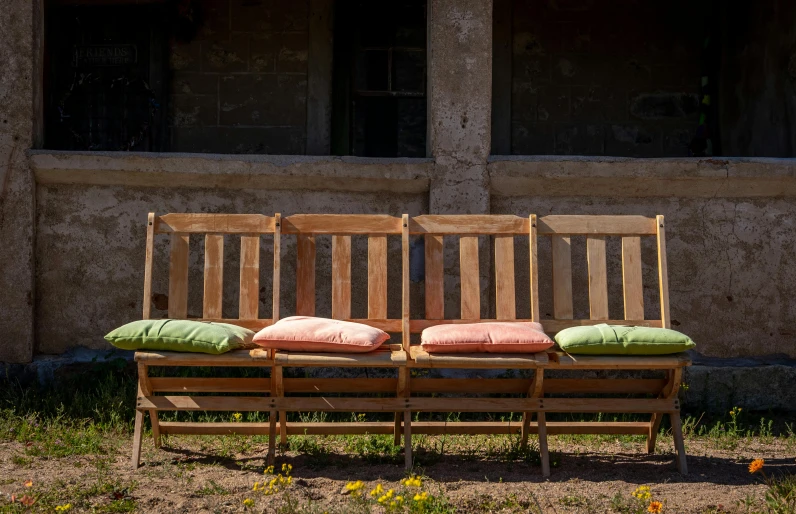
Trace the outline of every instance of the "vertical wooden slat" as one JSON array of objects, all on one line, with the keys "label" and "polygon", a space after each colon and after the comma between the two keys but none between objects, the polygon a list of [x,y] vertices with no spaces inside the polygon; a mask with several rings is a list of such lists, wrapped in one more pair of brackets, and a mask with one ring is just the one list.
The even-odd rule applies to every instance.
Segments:
[{"label": "vertical wooden slat", "polygon": [[495,236],[495,245],[496,305],[496,317],[500,320],[511,320],[516,319],[515,282],[514,257],[514,236]]},{"label": "vertical wooden slat", "polygon": [[315,316],[315,273],[316,245],[314,236],[300,235],[297,236],[297,264],[296,279],[297,283],[296,300],[296,314],[303,316]]},{"label": "vertical wooden slat", "polygon": [[143,308],[143,319],[151,319],[152,292],[152,279],[154,252],[154,233],[155,213],[149,213],[148,218],[147,227],[146,246],[144,287]]},{"label": "vertical wooden slat", "polygon": [[622,237],[622,264],[624,306],[625,320],[640,320],[644,319],[644,308],[642,278],[641,253],[641,237]]},{"label": "vertical wooden slat", "polygon": [[553,276],[553,310],[555,319],[573,319],[572,280],[571,257],[571,238],[568,236],[551,236]]},{"label": "vertical wooden slat", "polygon": [[210,319],[222,319],[223,289],[224,236],[219,234],[207,234],[205,237],[205,257],[204,280],[203,318]]},{"label": "vertical wooden slat", "polygon": [[658,230],[657,237],[658,260],[660,301],[661,307],[661,319],[663,328],[670,328],[671,324],[669,304],[668,275],[667,267],[666,246],[665,235],[664,216],[660,215],[656,217]]},{"label": "vertical wooden slat", "polygon": [[460,273],[461,295],[461,319],[480,319],[480,280],[478,246],[478,236],[464,236],[460,238]]},{"label": "vertical wooden slat", "polygon": [[606,259],[606,242],[605,237],[589,236],[587,239],[587,256],[588,268],[590,319],[597,320],[604,320],[609,319],[608,310],[607,274]]},{"label": "vertical wooden slat", "polygon": [[273,266],[272,311],[272,317],[274,324],[280,319],[280,291],[281,283],[280,279],[281,275],[281,213],[275,213],[275,227],[273,245],[273,252],[274,262]]},{"label": "vertical wooden slat", "polygon": [[[402,346],[408,356],[410,341],[410,264],[409,253],[410,249],[409,238],[409,218],[407,214],[402,215]],[[403,391],[408,397],[409,393],[409,374],[404,377],[405,387],[399,384],[399,392]],[[401,380],[401,376],[399,373],[399,383]]]},{"label": "vertical wooden slat", "polygon": [[368,239],[368,319],[387,319],[387,235],[383,236],[370,236]]},{"label": "vertical wooden slat", "polygon": [[425,235],[424,245],[425,247],[425,319],[444,319],[444,263],[443,258],[444,240],[442,235]]},{"label": "vertical wooden slat", "polygon": [[530,230],[529,239],[530,278],[530,298],[531,320],[537,323],[540,319],[539,295],[538,290],[538,250],[537,218],[535,214],[530,214],[529,219]]},{"label": "vertical wooden slat", "polygon": [[337,319],[350,319],[351,315],[351,236],[344,236],[334,235],[332,238],[332,318]]},{"label": "vertical wooden slat", "polygon": [[239,319],[258,319],[259,313],[259,279],[260,271],[259,267],[260,255],[260,239],[259,235],[243,235],[241,239],[240,280]]},{"label": "vertical wooden slat", "polygon": [[188,288],[188,264],[189,242],[189,234],[172,233],[171,237],[171,241],[169,271],[169,287],[168,316],[171,318],[187,318]]}]

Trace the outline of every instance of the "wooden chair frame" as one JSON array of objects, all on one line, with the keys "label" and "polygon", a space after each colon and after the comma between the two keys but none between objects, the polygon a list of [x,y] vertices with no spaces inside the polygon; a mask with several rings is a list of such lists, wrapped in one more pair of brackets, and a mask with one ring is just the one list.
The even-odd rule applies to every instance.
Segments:
[{"label": "wooden chair frame", "polygon": [[[552,335],[566,328],[600,323],[670,328],[670,317],[664,217],[622,216],[556,216],[540,217],[537,235],[551,239],[551,262],[548,269],[552,270],[553,320],[540,320],[547,333]],[[692,363],[686,354],[663,356],[575,356],[560,352],[551,352],[547,370],[657,370],[666,372],[666,379],[547,379],[542,386],[542,395],[567,394],[569,398],[544,398],[546,410],[552,405],[570,405],[564,412],[597,413],[650,413],[650,422],[624,423],[609,422],[595,423],[557,423],[551,434],[638,434],[647,436],[647,451],[653,454],[663,414],[669,414],[671,422],[678,469],[683,476],[688,473],[680,419],[678,395],[684,367]],[[571,240],[572,236],[586,236],[590,319],[573,319],[571,255]],[[606,237],[622,237],[622,270],[624,319],[609,320],[606,251]],[[646,237],[655,238],[657,249],[657,270],[659,286],[660,319],[645,318],[642,281],[641,240]],[[656,398],[577,398],[578,394],[596,394],[643,395]],[[531,297],[538,302],[538,294]]]},{"label": "wooden chair frame", "polygon": [[[297,236],[296,315],[315,316],[315,292],[316,236],[327,235],[332,236],[332,318],[361,323],[402,335],[402,344],[386,345],[371,353],[330,353],[277,351],[274,357],[274,401],[271,413],[279,412],[279,434],[282,445],[287,442],[287,435],[322,434],[394,433],[398,445],[401,416],[405,416],[406,383],[408,378],[405,354],[402,350],[403,341],[408,340],[408,287],[409,275],[408,216],[300,214],[284,218],[282,234]],[[368,236],[368,311],[366,319],[351,319],[351,236]],[[286,411],[395,412],[395,423],[296,423],[287,421]],[[320,367],[397,368],[398,378],[323,378],[282,378],[285,367]],[[389,320],[387,312],[388,236],[400,236],[402,243],[402,318]],[[380,393],[395,396],[380,398],[311,397],[306,395],[318,393]],[[253,350],[252,355],[267,358],[266,350]],[[273,447],[276,435],[275,431],[270,434]]]},{"label": "wooden chair frame", "polygon": [[[188,320],[188,290],[189,238],[193,235],[204,234],[205,244],[203,311],[200,321],[215,321],[235,324],[255,330],[271,325],[279,316],[280,274],[280,216],[228,214],[169,214],[161,216],[150,213],[147,222],[146,255],[143,306],[143,319],[151,319],[154,247],[156,234],[170,234],[168,318]],[[268,435],[276,421],[273,416],[268,423],[203,423],[159,422],[158,411],[269,411],[268,396],[273,390],[273,371],[270,378],[158,378],[149,376],[149,366],[183,367],[205,366],[232,367],[273,367],[273,357],[267,353],[252,356],[249,350],[240,350],[221,355],[190,354],[173,352],[135,352],[139,375],[132,460],[133,469],[139,467],[144,413],[150,414],[155,447],[160,448],[162,434],[203,434],[208,435],[229,434]],[[224,235],[239,235],[241,240],[239,318],[222,319]],[[274,235],[273,308],[271,319],[259,319],[260,239],[261,235]],[[155,393],[253,393],[258,396],[237,397],[223,396],[156,396]],[[273,445],[268,454],[273,457]]]},{"label": "wooden chair frame", "polygon": [[[516,313],[516,291],[514,245],[516,236],[529,241],[530,292],[536,292],[536,215],[525,218],[507,215],[425,215],[410,219],[410,235],[423,235],[425,250],[425,315],[423,319],[410,320],[410,332],[418,333],[428,327],[443,324],[495,321],[508,322],[527,322],[538,320],[538,302],[531,301],[527,317],[518,319]],[[465,397],[443,398],[412,397],[412,410],[423,412],[524,412],[524,423],[460,422],[452,423],[438,422],[412,423],[412,427],[405,429],[405,447],[411,449],[410,433],[487,434],[521,432],[524,446],[531,430],[544,434],[546,427],[544,413],[540,410],[543,370],[549,361],[546,353],[528,354],[429,354],[417,346],[405,345],[409,368],[490,369],[524,369],[533,371],[533,378],[518,379],[410,378],[408,393],[433,393],[454,394],[516,393],[526,397],[493,399]],[[444,240],[447,236],[459,238],[461,306],[459,319],[444,319]],[[478,236],[494,237],[496,299],[495,320],[481,319],[481,298]],[[539,437],[544,475],[549,474],[549,460],[545,437]],[[538,412],[538,423],[530,426],[531,412]],[[408,449],[406,467],[411,467],[411,453]]]}]

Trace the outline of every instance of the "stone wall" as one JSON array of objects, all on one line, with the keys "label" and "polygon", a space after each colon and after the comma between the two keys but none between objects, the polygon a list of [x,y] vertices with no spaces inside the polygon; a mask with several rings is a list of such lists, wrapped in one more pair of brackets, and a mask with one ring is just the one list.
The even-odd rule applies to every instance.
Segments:
[{"label": "stone wall", "polygon": [[309,0],[286,1],[202,0],[198,5],[198,33],[193,37],[173,40],[170,50],[171,85],[170,112],[171,150],[177,152],[241,153],[248,154],[305,154],[306,143]]},{"label": "stone wall", "polygon": [[514,0],[511,5],[513,24],[501,26],[497,30],[512,30],[511,153],[519,155],[606,155],[639,157],[688,156],[688,147],[697,127],[701,75],[701,49],[708,27],[703,24],[703,13],[697,4],[683,0],[671,2],[655,2],[574,0],[570,1],[532,1]]}]

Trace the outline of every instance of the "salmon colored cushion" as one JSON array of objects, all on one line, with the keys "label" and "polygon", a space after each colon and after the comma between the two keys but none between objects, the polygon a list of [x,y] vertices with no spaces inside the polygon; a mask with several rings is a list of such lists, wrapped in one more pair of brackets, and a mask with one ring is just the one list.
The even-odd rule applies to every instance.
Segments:
[{"label": "salmon colored cushion", "polygon": [[553,340],[544,333],[541,324],[533,322],[487,322],[470,324],[446,324],[433,326],[423,330],[421,337],[422,349],[429,353],[534,353],[543,351],[553,346]]},{"label": "salmon colored cushion", "polygon": [[301,316],[295,316],[282,319],[273,325],[263,329],[254,336],[253,342],[264,348],[301,352],[348,353],[361,353],[373,351],[390,338],[389,334],[379,329],[363,324],[324,318]]}]

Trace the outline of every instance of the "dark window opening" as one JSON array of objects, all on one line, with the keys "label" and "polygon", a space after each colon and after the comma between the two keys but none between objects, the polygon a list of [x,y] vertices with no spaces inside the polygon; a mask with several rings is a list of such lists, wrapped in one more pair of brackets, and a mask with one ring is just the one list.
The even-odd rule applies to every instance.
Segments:
[{"label": "dark window opening", "polygon": [[405,0],[398,2],[374,2],[350,0],[342,0],[337,3],[335,17],[333,136],[333,153],[337,155],[352,155],[374,157],[424,157],[426,153],[427,112],[426,89],[426,3],[422,0]]}]

